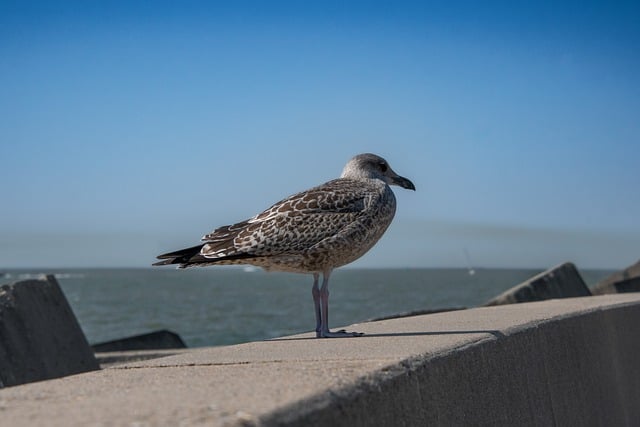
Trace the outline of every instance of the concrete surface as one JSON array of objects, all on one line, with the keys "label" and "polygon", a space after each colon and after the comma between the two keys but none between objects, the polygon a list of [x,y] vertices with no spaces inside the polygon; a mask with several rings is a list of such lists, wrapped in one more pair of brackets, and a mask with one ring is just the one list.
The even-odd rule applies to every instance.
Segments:
[{"label": "concrete surface", "polygon": [[253,425],[278,426],[459,425],[637,425],[640,415],[640,367],[637,356],[640,352],[640,294],[629,293],[594,297],[564,299],[481,308],[352,325],[349,329],[367,333],[363,337],[343,339],[315,339],[309,334],[232,346],[197,349],[180,355],[122,365],[108,369],[0,390],[0,426],[47,426],[124,425],[128,426]]},{"label": "concrete surface", "polygon": [[98,364],[74,315],[54,276],[50,275],[38,280],[28,280],[0,286],[0,387],[59,377],[76,373],[99,369]]},{"label": "concrete surface", "polygon": [[640,260],[634,264],[621,271],[612,274],[595,285],[591,290],[594,295],[599,295],[612,293],[629,292],[636,292],[640,291]]},{"label": "concrete surface", "polygon": [[112,367],[126,363],[142,361],[159,358],[180,354],[192,351],[194,349],[185,348],[181,349],[163,349],[141,350],[97,352],[96,351],[95,356],[101,368]]},{"label": "concrete surface", "polygon": [[545,271],[510,289],[490,300],[484,306],[489,306],[546,300],[554,298],[562,298],[586,296],[590,296],[591,293],[574,264],[567,262]]}]

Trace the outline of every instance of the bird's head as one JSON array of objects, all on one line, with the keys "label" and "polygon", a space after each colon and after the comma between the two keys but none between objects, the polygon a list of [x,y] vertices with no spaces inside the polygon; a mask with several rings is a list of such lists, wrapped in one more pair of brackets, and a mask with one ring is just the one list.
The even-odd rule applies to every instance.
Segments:
[{"label": "bird's head", "polygon": [[410,189],[415,191],[415,186],[410,180],[401,176],[394,172],[385,159],[374,154],[368,153],[357,155],[348,161],[342,173],[341,178],[360,179],[379,179],[390,185],[397,185],[406,189]]}]

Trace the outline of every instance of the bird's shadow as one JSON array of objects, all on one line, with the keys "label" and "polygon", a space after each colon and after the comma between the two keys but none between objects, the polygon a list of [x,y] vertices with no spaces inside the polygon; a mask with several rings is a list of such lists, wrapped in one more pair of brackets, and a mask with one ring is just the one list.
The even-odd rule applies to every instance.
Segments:
[{"label": "bird's shadow", "polygon": [[[440,331],[426,332],[422,331],[418,332],[379,333],[365,333],[359,336],[349,337],[342,337],[345,338],[354,338],[363,339],[375,337],[394,337],[417,336],[429,336],[452,335],[479,334],[488,334],[492,335],[496,338],[504,338],[505,336],[500,330],[465,330],[463,331]],[[311,340],[317,340],[317,337],[298,337],[288,338],[276,338],[265,340],[266,341],[288,341]]]}]

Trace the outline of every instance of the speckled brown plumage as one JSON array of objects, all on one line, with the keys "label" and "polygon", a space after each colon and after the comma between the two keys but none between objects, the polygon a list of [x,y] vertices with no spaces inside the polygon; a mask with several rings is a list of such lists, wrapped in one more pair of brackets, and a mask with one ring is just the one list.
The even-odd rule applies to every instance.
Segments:
[{"label": "speckled brown plumage", "polygon": [[345,167],[341,177],[284,199],[252,218],[232,225],[223,226],[204,236],[200,245],[158,256],[161,261],[153,265],[179,264],[179,268],[210,265],[249,264],[272,270],[314,274],[316,289],[318,273],[324,274],[326,280],[333,269],[354,261],[367,252],[381,237],[392,221],[396,208],[395,196],[388,185],[396,185],[416,190],[411,181],[396,174],[381,157],[371,154],[361,154],[351,159]]}]

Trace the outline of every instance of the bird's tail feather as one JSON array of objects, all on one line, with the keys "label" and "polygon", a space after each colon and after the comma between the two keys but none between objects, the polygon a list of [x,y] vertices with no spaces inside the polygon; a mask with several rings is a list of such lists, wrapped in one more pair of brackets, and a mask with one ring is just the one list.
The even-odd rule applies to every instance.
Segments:
[{"label": "bird's tail feather", "polygon": [[159,255],[156,257],[162,261],[154,263],[153,266],[188,263],[195,256],[199,254],[201,249],[203,245],[198,245],[180,250]]},{"label": "bird's tail feather", "polygon": [[199,254],[204,244],[200,244],[189,248],[167,253],[157,256],[160,261],[151,265],[158,266],[175,264],[179,264],[179,268],[184,268],[194,266],[203,265],[223,264],[232,262],[236,263],[239,261],[255,258],[255,255],[243,253],[220,257],[218,258],[208,258]]}]

